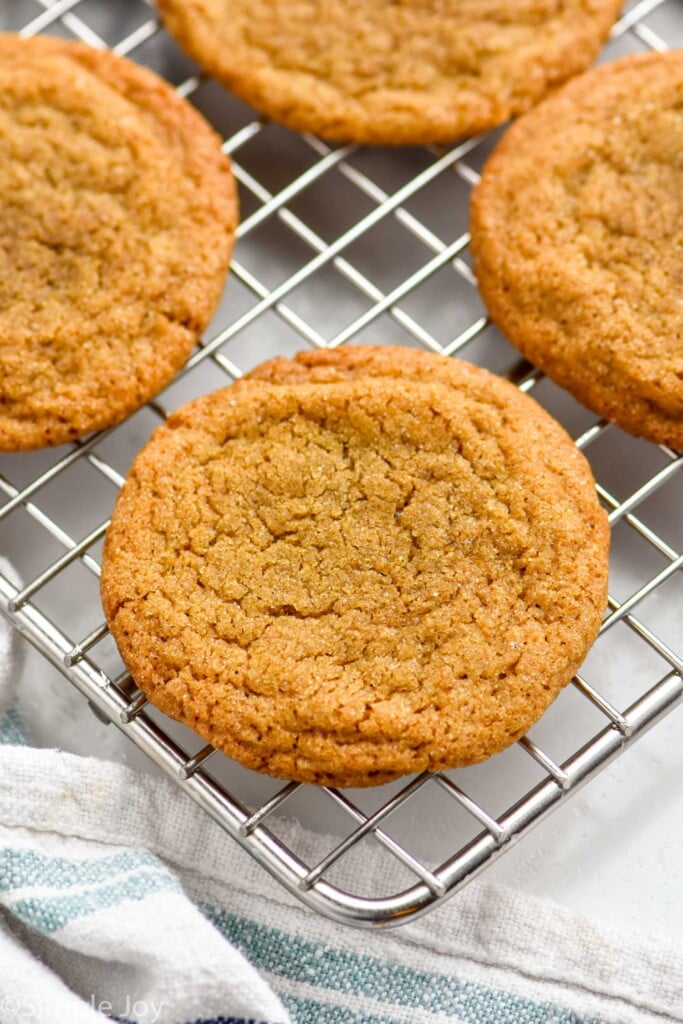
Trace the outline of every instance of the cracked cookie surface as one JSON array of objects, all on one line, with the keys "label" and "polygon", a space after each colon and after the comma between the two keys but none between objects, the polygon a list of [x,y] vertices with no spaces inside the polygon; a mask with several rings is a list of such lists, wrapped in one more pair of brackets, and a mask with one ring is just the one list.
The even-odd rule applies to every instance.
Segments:
[{"label": "cracked cookie surface", "polygon": [[513,125],[490,158],[472,198],[472,249],[481,293],[496,324],[522,353],[590,408],[635,435],[683,449],[683,50],[666,53],[631,56],[584,74]]},{"label": "cracked cookie surface", "polygon": [[419,353],[407,353],[404,379],[366,372],[396,350],[357,349],[366,365],[345,378],[283,385],[251,379],[193,402],[174,413],[137,457],[121,494],[106,538],[102,577],[103,606],[113,635],[133,678],[155,704],[248,767],[277,776],[322,784],[368,786],[411,772],[479,762],[514,741],[535,721],[578,667],[597,632],[606,599],[607,521],[597,503],[589,467],[559,425],[513,386],[474,366]]},{"label": "cracked cookie surface", "polygon": [[160,78],[128,61],[80,44],[45,37],[26,39],[0,34],[0,450],[28,449],[58,444],[119,421],[163,388],[183,363],[217,306],[225,279],[237,216],[236,196],[230,167],[210,126]]},{"label": "cracked cookie surface", "polygon": [[313,131],[333,140],[385,144],[409,144],[447,141],[496,126],[537,102],[543,95],[592,62],[618,14],[622,0],[443,0],[300,0],[284,3],[274,0],[156,0],[168,30],[197,61],[237,95],[270,117],[300,131]]}]

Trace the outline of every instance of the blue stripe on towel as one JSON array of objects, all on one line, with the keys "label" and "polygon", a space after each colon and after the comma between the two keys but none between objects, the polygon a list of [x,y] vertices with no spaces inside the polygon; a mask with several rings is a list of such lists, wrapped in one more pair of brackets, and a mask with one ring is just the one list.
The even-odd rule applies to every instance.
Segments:
[{"label": "blue stripe on towel", "polygon": [[118,904],[125,900],[140,900],[153,893],[161,891],[182,891],[181,884],[166,870],[147,870],[131,875],[117,883],[99,889],[78,893],[20,900],[10,906],[12,913],[29,926],[47,934],[57,931],[76,919]]},{"label": "blue stripe on towel", "polygon": [[209,1019],[201,1018],[187,1024],[269,1024],[269,1022],[260,1018],[248,1018],[231,1016],[227,1017],[223,1015]]},{"label": "blue stripe on towel", "polygon": [[280,998],[290,1014],[292,1021],[296,1024],[403,1024],[405,1016],[402,1021],[398,1021],[392,1016],[369,1014],[365,1011],[360,1014],[350,1009],[312,999],[304,999],[280,994]]},{"label": "blue stripe on towel", "polygon": [[[222,1016],[210,1018],[200,1018],[191,1022],[187,1022],[187,1024],[281,1024],[281,1022],[270,1022],[260,1018],[249,1018],[220,1015]],[[107,1018],[117,1022],[117,1024],[137,1024],[134,1021],[114,1016]]]},{"label": "blue stripe on towel", "polygon": [[151,867],[165,870],[159,860],[153,855],[145,851],[127,851],[120,854],[93,859],[71,859],[41,854],[33,850],[13,847],[0,847],[0,892],[36,885],[59,889],[103,882],[117,875],[144,867]]},{"label": "blue stripe on towel", "polygon": [[[470,1024],[601,1024],[596,1018],[584,1018],[570,1011],[448,976],[407,967],[400,964],[306,940],[209,906],[201,905],[203,911],[226,938],[240,948],[256,968],[266,971],[274,976],[320,988],[324,1000],[324,990],[372,999],[382,1004],[403,1006],[434,1013],[451,1014]],[[290,1000],[297,1024],[364,1024],[367,1018],[325,1003]],[[380,1018],[377,1024],[389,1024],[391,1018]],[[285,1003],[288,997],[280,995]]]},{"label": "blue stripe on towel", "polygon": [[11,707],[4,716],[0,720],[0,744],[11,745],[25,745],[27,741],[27,736],[25,724],[20,713],[16,707]]}]

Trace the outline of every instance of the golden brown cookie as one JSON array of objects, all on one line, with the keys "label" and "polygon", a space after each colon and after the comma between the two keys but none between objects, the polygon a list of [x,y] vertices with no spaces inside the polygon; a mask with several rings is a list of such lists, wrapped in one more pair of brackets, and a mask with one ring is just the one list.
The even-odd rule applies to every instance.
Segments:
[{"label": "golden brown cookie", "polygon": [[[102,601],[113,636],[135,681],[157,706],[251,769],[308,782],[363,787],[407,773],[459,766],[487,758],[520,737],[572,676],[596,634],[606,599],[608,529],[587,463],[564,432],[535,402],[484,370],[440,357],[414,353],[415,378],[347,373],[345,379],[277,385],[251,379],[188,404],[171,416],[137,457],[117,503],[104,548]],[[328,355],[343,365],[347,351]],[[366,364],[382,359],[369,349]]]},{"label": "golden brown cookie", "polygon": [[243,0],[156,0],[165,24],[183,48],[229,89],[269,117],[299,131],[312,131],[334,140],[394,145],[447,141],[498,125],[513,115],[529,108],[551,89],[592,63],[621,7],[621,0],[422,0]]},{"label": "golden brown cookie", "polygon": [[683,449],[683,50],[668,53],[631,56],[584,74],[525,116],[508,131],[487,164],[472,201],[472,247],[479,286],[494,321],[523,354],[593,410],[636,435]]},{"label": "golden brown cookie", "polygon": [[217,306],[227,270],[237,215],[235,188],[228,161],[221,152],[220,141],[200,115],[156,75],[121,58],[78,44],[45,37],[26,39],[5,35],[0,41],[0,450],[28,449],[58,444],[121,420],[164,387],[180,367]]}]

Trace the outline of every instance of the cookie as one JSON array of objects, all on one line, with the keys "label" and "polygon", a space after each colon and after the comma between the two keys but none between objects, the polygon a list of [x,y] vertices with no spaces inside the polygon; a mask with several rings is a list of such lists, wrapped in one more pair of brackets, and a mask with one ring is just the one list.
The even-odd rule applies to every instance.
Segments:
[{"label": "cookie", "polygon": [[162,389],[180,368],[221,298],[238,213],[231,169],[217,137],[200,115],[156,75],[121,58],[83,45],[45,37],[27,39],[0,35],[0,431],[0,450],[28,449],[59,444],[118,422]]},{"label": "cookie", "polygon": [[[250,769],[306,782],[344,786],[374,785],[407,773],[455,767],[480,761],[519,738],[554,698],[581,662],[599,627],[606,599],[608,529],[587,463],[561,428],[535,402],[484,370],[440,357],[407,352],[417,370],[412,378],[343,370],[340,378],[275,384],[253,378],[192,402],[172,415],[137,457],[117,503],[104,548],[101,597],[111,631],[134,680],[157,706]],[[376,367],[386,354],[355,348],[351,357]],[[328,366],[344,366],[348,351],[328,354]]]},{"label": "cookie", "polygon": [[156,0],[164,22],[181,46],[225,86],[270,118],[299,131],[312,131],[333,140],[395,145],[443,142],[496,126],[536,103],[544,94],[592,63],[621,8],[621,0],[447,0],[437,4],[420,0],[300,0],[286,4],[275,0]]},{"label": "cookie", "polygon": [[517,122],[503,138],[484,168],[482,180],[473,193],[471,217],[472,251],[480,290],[494,322],[522,353],[589,408],[636,436],[683,449],[683,54],[682,50],[627,57],[585,73]]}]

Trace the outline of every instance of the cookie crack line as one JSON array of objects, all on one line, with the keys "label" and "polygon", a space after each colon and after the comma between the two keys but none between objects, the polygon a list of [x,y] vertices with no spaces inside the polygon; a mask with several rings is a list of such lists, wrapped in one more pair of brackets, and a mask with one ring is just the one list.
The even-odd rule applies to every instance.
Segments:
[{"label": "cookie crack line", "polygon": [[246,379],[177,410],[138,455],[118,500],[103,550],[102,597],[107,621],[133,679],[152,702],[244,765],[273,775],[328,785],[374,785],[406,773],[475,763],[505,747],[528,728],[574,673],[598,629],[606,599],[607,520],[598,505],[588,465],[558,424],[512,385],[465,363],[411,350],[360,346],[265,363]]}]

